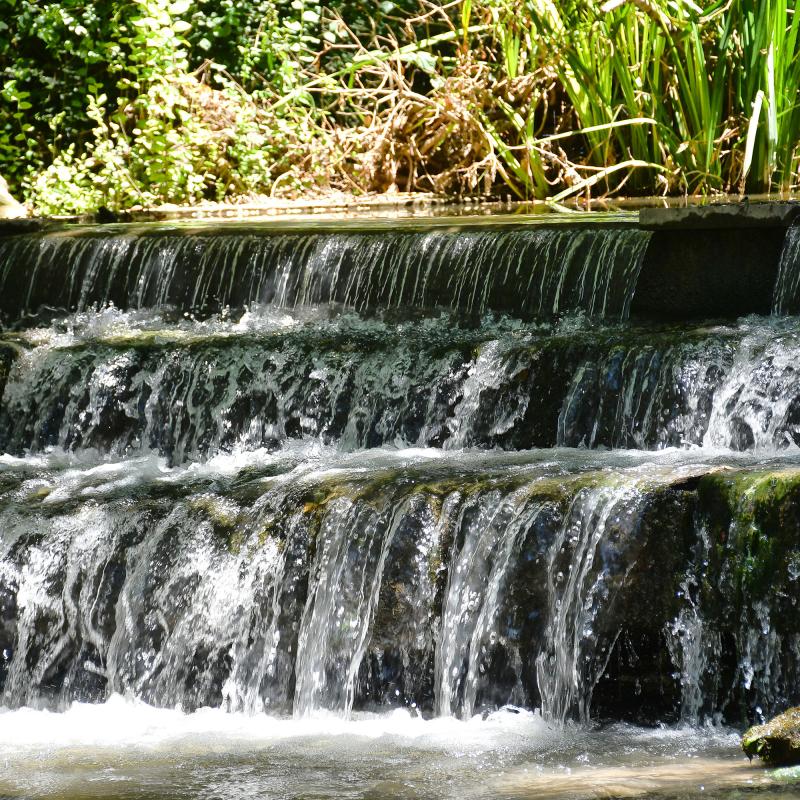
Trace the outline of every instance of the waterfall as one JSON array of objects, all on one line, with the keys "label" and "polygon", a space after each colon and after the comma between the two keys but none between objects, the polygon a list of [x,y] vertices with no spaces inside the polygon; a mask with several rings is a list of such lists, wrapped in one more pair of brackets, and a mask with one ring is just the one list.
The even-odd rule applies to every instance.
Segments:
[{"label": "waterfall", "polygon": [[[599,547],[607,545],[611,527],[620,524],[620,515],[636,515],[636,486],[622,485],[580,491],[574,499],[549,555],[547,575],[550,604],[550,617],[546,631],[545,646],[536,661],[536,669],[544,716],[561,722],[575,715],[582,721],[589,720],[592,692],[603,671],[593,672],[594,654],[597,638],[594,630],[599,608],[609,600],[608,574],[602,566],[596,565]],[[615,640],[608,649],[613,650]]]},{"label": "waterfall", "polygon": [[[649,647],[676,663],[675,693],[687,718],[697,718],[700,703],[715,710],[697,674],[711,669],[711,656],[693,655],[701,618],[716,611],[681,599],[684,573],[696,563],[679,542],[706,535],[685,527],[693,500],[671,484],[709,469],[689,459],[685,468],[661,467],[642,483],[641,469],[604,457],[587,462],[574,476],[559,475],[551,463],[494,456],[466,472],[458,459],[379,466],[356,461],[341,472],[267,462],[191,483],[145,459],[135,466],[32,464],[4,471],[2,577],[3,704],[62,708],[73,699],[99,700],[111,692],[131,692],[150,703],[191,709],[206,705],[304,716],[323,709],[347,715],[350,709],[397,703],[464,717],[510,702],[524,706],[537,701],[550,719],[590,718],[593,697],[610,671],[622,680],[616,660],[624,641],[638,640],[638,680]],[[771,663],[796,664],[791,636],[773,632],[769,654],[758,636],[759,629],[742,628],[742,692],[752,686],[763,709],[781,701],[769,692]],[[663,547],[679,565],[654,576],[644,564],[664,563]],[[754,613],[775,617],[767,599],[755,598]]]},{"label": "waterfall", "polygon": [[667,641],[672,660],[679,674],[681,687],[681,721],[696,725],[703,721],[703,709],[706,704],[706,691],[710,678],[710,669],[718,659],[721,648],[719,633],[705,623],[702,612],[693,596],[697,587],[687,579],[681,586],[681,592],[686,601],[686,605],[672,621],[667,624],[668,637]]},{"label": "waterfall", "polygon": [[778,272],[774,289],[772,307],[772,313],[776,315],[796,314],[800,308],[800,226],[794,225],[788,229],[779,261]]},{"label": "waterfall", "polygon": [[725,380],[738,345],[735,333],[722,331],[715,335],[694,339],[684,334],[679,341],[656,334],[643,336],[640,344],[633,346],[618,341],[612,342],[605,352],[594,354],[576,365],[564,394],[557,421],[556,442],[563,446],[603,446],[645,448],[699,444],[708,429],[710,411],[721,383]]},{"label": "waterfall", "polygon": [[0,411],[0,449],[19,455],[55,447],[76,452],[89,448],[116,456],[157,452],[175,464],[260,448],[277,449],[288,441],[312,438],[348,451],[384,445],[521,449],[537,446],[658,448],[701,445],[746,450],[781,450],[800,442],[800,328],[794,320],[753,321],[688,332],[644,328],[594,327],[585,321],[564,332],[549,326],[516,324],[502,320],[463,325],[447,314],[422,322],[391,323],[346,317],[311,322],[281,316],[281,325],[260,332],[226,322],[200,323],[180,333],[162,333],[159,320],[121,335],[116,326],[127,324],[128,316],[118,313],[110,330],[47,335],[40,329],[16,335],[7,347],[8,366]]},{"label": "waterfall", "polygon": [[650,233],[631,228],[599,228],[595,230],[532,227],[498,230],[362,233],[259,233],[245,228],[236,233],[172,229],[159,233],[116,232],[104,233],[59,232],[12,237],[0,241],[0,312],[7,323],[46,308],[83,311],[94,305],[115,304],[118,308],[136,309],[168,306],[201,315],[258,303],[288,308],[331,303],[362,310],[372,307],[387,308],[446,307],[480,315],[492,307],[531,317],[581,310],[601,317],[626,318]]},{"label": "waterfall", "polygon": [[[353,707],[355,683],[380,590],[383,571],[395,530],[395,524],[379,525],[378,514],[372,509],[343,498],[334,502],[319,531],[308,599],[301,624],[297,660],[297,681],[294,704],[295,715],[308,715],[320,707],[348,713]],[[402,503],[392,511],[401,517],[404,510]]]},{"label": "waterfall", "polygon": [[707,446],[728,447],[738,450],[796,447],[800,441],[800,400],[796,393],[800,344],[794,324],[777,322],[773,327],[756,328],[743,339],[724,378],[714,396],[703,441]]},{"label": "waterfall", "polygon": [[485,672],[489,646],[498,640],[497,623],[507,582],[521,538],[525,535],[542,509],[541,505],[527,503],[529,490],[521,489],[506,498],[496,491],[462,505],[458,528],[464,531],[462,545],[451,556],[445,606],[442,611],[442,635],[436,662],[436,707],[440,714],[449,715],[459,711],[468,718],[476,710],[481,673]]},{"label": "waterfall", "polygon": [[[81,228],[0,238],[0,505],[0,706],[66,710],[74,701],[100,703],[119,694],[159,707],[292,717],[299,730],[316,714],[345,718],[406,708],[410,714],[466,720],[507,707],[539,710],[548,723],[624,720],[638,723],[723,721],[739,724],[800,700],[800,624],[796,617],[800,505],[800,322],[777,316],[671,324],[628,318],[649,234],[629,226],[520,225],[322,230],[180,227]],[[791,308],[796,229],[790,230],[782,259],[775,310]]]}]

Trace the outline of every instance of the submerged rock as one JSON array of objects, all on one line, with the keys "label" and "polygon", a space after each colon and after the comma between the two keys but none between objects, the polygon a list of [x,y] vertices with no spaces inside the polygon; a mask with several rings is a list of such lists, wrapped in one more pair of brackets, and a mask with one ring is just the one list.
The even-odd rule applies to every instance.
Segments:
[{"label": "submerged rock", "polygon": [[748,757],[758,756],[768,765],[785,766],[800,764],[800,707],[794,707],[779,715],[765,724],[752,727],[743,735],[742,748]]}]

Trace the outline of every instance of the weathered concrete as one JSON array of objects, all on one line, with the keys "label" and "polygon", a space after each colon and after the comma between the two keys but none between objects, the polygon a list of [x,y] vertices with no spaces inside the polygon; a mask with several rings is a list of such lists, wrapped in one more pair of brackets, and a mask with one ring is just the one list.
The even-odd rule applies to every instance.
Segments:
[{"label": "weathered concrete", "polygon": [[33,218],[20,217],[16,218],[0,218],[0,237],[24,233],[29,233],[43,230],[58,224],[50,221],[38,218]]},{"label": "weathered concrete", "polygon": [[632,306],[632,315],[644,318],[672,320],[729,317],[770,313],[780,257],[787,228],[800,219],[800,202],[776,202],[754,203],[743,202],[679,208],[643,208],[639,217],[640,227],[654,232],[646,254]]},{"label": "weathered concrete", "polygon": [[639,214],[639,223],[642,228],[653,230],[687,231],[692,230],[736,230],[758,228],[786,228],[800,218],[800,203],[791,201],[781,202],[712,204],[704,206],[693,206],[678,208],[643,208]]},{"label": "weathered concrete", "polygon": [[631,307],[632,317],[665,320],[708,319],[770,313],[774,286],[786,231],[782,226],[761,228],[675,229],[658,230],[654,232],[647,249]]}]

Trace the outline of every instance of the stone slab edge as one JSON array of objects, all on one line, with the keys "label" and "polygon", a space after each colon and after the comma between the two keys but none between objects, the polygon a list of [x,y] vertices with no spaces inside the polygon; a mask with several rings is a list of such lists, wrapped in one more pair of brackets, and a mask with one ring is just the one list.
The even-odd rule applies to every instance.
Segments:
[{"label": "stone slab edge", "polygon": [[51,228],[60,227],[63,223],[59,221],[43,218],[22,218],[0,219],[0,236],[8,236],[25,233],[32,233]]},{"label": "stone slab edge", "polygon": [[[334,217],[354,212],[399,210],[410,203],[397,198],[390,202],[373,201],[349,206],[334,203],[292,204],[267,209],[262,206],[203,208],[177,207],[125,214],[119,218],[100,220],[89,217],[21,218],[0,219],[0,237],[58,228],[77,223],[95,223],[126,221],[166,221],[189,220],[208,223],[233,218],[240,222],[288,219],[298,216],[328,213]],[[645,230],[708,230],[754,228],[786,228],[800,221],[800,201],[745,201],[698,206],[668,207],[645,207],[638,211],[638,226]],[[467,227],[478,220],[482,223],[501,222],[508,225],[523,224],[531,220],[511,214],[499,214],[500,219],[493,220],[493,215],[476,213],[484,205],[476,203],[471,208],[460,203],[461,214],[448,220],[446,201],[434,202],[429,201],[415,204],[420,214],[407,219],[421,225],[436,221],[458,227]],[[570,219],[570,215],[543,214],[537,223],[580,227],[599,224],[590,220],[592,212],[583,212]],[[621,221],[606,219],[600,223],[602,227],[636,224],[635,212],[632,219]]]},{"label": "stone slab edge", "polygon": [[649,230],[703,230],[757,228],[786,228],[795,223],[800,217],[800,202],[776,202],[750,203],[746,202],[677,208],[644,208],[639,213],[639,224],[641,228]]}]

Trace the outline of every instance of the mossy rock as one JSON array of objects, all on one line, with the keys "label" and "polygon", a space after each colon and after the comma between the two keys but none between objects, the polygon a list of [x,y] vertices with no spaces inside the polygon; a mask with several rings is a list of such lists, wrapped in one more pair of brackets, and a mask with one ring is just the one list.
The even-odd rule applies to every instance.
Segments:
[{"label": "mossy rock", "polygon": [[776,766],[790,766],[800,764],[800,707],[794,707],[779,715],[767,723],[750,728],[743,736],[742,747],[746,755],[751,758],[758,755],[765,764]]}]

